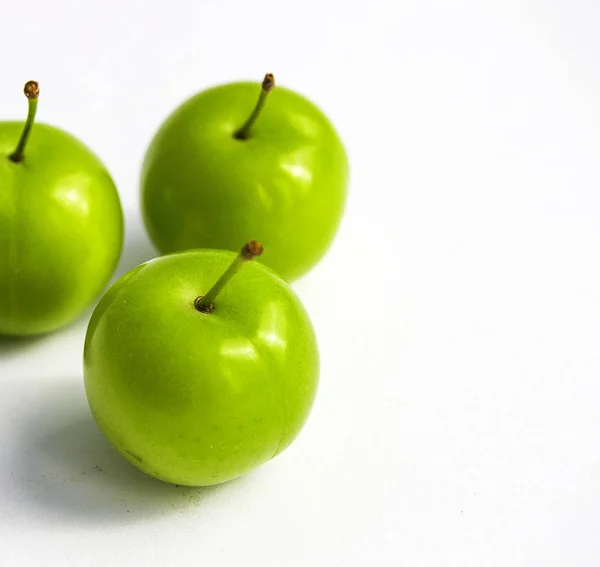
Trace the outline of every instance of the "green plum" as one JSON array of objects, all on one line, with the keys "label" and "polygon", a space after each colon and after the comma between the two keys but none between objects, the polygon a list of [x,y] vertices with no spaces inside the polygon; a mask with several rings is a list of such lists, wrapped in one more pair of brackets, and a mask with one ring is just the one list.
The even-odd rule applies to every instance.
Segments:
[{"label": "green plum", "polygon": [[89,324],[84,347],[84,375],[87,398],[97,424],[117,451],[133,465],[156,479],[180,485],[201,486],[216,484],[241,476],[281,453],[298,436],[308,417],[318,388],[319,356],[315,334],[307,313],[287,282],[261,263],[248,261],[262,253],[262,245],[251,240],[237,257],[233,252],[203,249],[170,254],[142,264],[114,283],[97,305]]},{"label": "green plum", "polygon": [[[336,233],[344,210],[349,172],[346,152],[336,131],[328,119],[313,103],[293,91],[280,87],[274,89],[274,77],[268,73],[260,89],[255,82],[239,82],[213,87],[190,98],[169,116],[151,141],[143,163],[141,179],[141,198],[144,221],[152,241],[162,254],[196,248],[236,250],[240,243],[254,236],[265,245],[264,263],[290,282],[312,268],[327,251]],[[261,94],[256,104],[257,88]]]},{"label": "green plum", "polygon": [[39,92],[38,83],[31,81],[24,87],[29,103],[27,122],[0,122],[0,334],[22,336],[46,333],[68,324],[81,314],[101,292],[113,273],[121,253],[123,237],[123,216],[119,197],[111,177],[101,162],[86,146],[66,132],[48,125],[34,124]]}]

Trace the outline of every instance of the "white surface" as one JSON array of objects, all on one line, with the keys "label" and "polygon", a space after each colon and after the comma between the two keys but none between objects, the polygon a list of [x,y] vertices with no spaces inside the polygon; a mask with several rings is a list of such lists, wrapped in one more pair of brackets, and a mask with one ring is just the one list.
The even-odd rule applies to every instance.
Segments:
[{"label": "white surface", "polygon": [[307,94],[327,112],[346,141],[352,165],[352,183],[345,221],[333,248],[319,267],[294,286],[314,318],[322,355],[322,381],[315,409],[300,439],[280,457],[240,481],[205,490],[182,490],[147,479],[121,460],[98,433],[90,417],[82,388],[81,351],[87,316],[68,329],[39,341],[0,344],[0,564],[8,566],[325,566],[588,567],[600,563],[600,173],[600,6],[597,1],[378,1],[360,2],[172,1],[32,2],[6,2],[0,22],[1,81],[0,106],[2,118],[22,119],[27,107],[19,89],[31,77],[41,81],[40,120],[60,125],[82,138],[101,156],[115,177],[128,213],[127,248],[120,273],[152,255],[137,214],[139,165],[150,137],[166,115],[189,95],[214,83],[275,73],[279,82]]}]

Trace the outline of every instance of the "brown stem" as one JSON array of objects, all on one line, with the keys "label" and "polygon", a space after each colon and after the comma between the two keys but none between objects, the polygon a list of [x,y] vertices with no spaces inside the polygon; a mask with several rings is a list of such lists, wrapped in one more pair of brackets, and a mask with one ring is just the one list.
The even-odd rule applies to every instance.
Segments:
[{"label": "brown stem", "polygon": [[33,126],[36,113],[39,94],[39,84],[35,81],[28,81],[24,87],[24,93],[28,100],[28,113],[24,128],[15,151],[10,156],[11,161],[18,163],[22,162],[24,159],[24,152],[31,130]]},{"label": "brown stem", "polygon": [[235,132],[234,137],[239,140],[246,140],[250,138],[250,131],[254,123],[262,110],[269,92],[275,87],[275,80],[273,74],[266,74],[262,83],[261,90],[258,101],[252,113],[242,127]]},{"label": "brown stem", "polygon": [[203,313],[208,314],[212,313],[215,308],[215,300],[224,287],[239,270],[243,265],[261,255],[263,251],[263,247],[261,243],[255,240],[251,240],[244,246],[239,254],[225,272],[213,286],[205,296],[200,296],[195,300],[194,304],[197,310]]}]

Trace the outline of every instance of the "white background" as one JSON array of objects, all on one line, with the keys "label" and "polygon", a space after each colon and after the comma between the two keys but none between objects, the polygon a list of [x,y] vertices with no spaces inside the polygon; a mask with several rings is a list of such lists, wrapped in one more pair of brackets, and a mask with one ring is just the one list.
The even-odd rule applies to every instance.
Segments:
[{"label": "white background", "polygon": [[7,119],[23,119],[27,108],[21,87],[28,78],[40,81],[39,120],[61,126],[84,140],[106,163],[118,185],[127,215],[127,241],[119,275],[153,255],[137,212],[139,169],[148,141],[164,118],[188,96],[213,84],[276,73],[277,81],[310,97],[330,116],[347,145],[353,176],[345,218],[333,248],[319,266],[294,286],[314,320],[322,355],[321,385],[314,411],[301,436],[285,453],[249,476],[217,488],[189,490],[158,483],[133,470],[107,444],[90,417],[82,385],[81,350],[89,312],[71,327],[41,340],[0,342],[0,564],[8,566],[319,566],[596,567],[600,562],[600,38],[598,1],[433,0],[277,1],[3,1],[0,20],[0,115]]}]

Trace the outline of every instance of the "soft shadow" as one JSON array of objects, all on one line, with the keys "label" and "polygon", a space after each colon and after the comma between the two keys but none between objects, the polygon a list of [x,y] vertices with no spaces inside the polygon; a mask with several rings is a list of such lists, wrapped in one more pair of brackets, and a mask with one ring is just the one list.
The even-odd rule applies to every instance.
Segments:
[{"label": "soft shadow", "polygon": [[0,358],[6,355],[20,353],[24,352],[40,344],[47,335],[40,335],[32,337],[9,337],[0,335]]},{"label": "soft shadow", "polygon": [[59,345],[72,345],[73,340],[79,341],[79,337],[83,337],[87,328],[88,323],[95,305],[86,308],[86,309],[77,319],[61,328],[54,331],[43,334],[26,337],[12,337],[0,336],[0,361],[19,358],[24,359],[31,357],[44,352],[49,353]]},{"label": "soft shadow", "polygon": [[134,468],[113,449],[97,427],[88,408],[81,380],[64,382],[60,394],[45,397],[21,433],[20,445],[23,449],[13,474],[22,483],[17,493],[19,498],[27,498],[44,508],[44,513],[62,521],[101,523],[113,522],[128,523],[167,513],[183,513],[205,505],[209,499],[221,492],[228,491],[244,482],[244,478],[217,486],[199,488],[179,487],[155,480]]},{"label": "soft shadow", "polygon": [[126,226],[124,247],[122,253],[118,266],[112,278],[111,283],[115,281],[139,265],[159,255],[151,243],[139,214],[134,212],[125,212],[125,219]]}]

